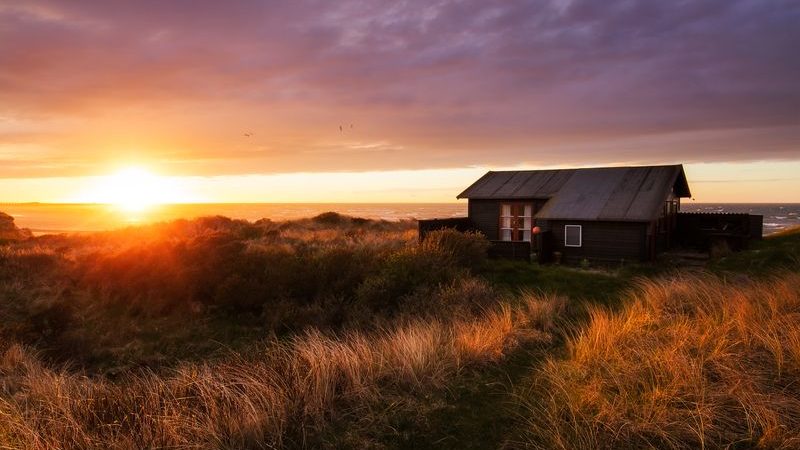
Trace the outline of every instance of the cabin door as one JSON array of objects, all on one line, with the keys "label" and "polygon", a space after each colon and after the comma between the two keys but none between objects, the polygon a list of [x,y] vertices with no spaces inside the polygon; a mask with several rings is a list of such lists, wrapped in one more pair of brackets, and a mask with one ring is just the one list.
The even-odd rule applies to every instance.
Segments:
[{"label": "cabin door", "polygon": [[498,239],[502,241],[518,241],[531,242],[532,229],[534,225],[533,212],[533,203],[515,203],[502,203],[500,209],[499,234]]}]

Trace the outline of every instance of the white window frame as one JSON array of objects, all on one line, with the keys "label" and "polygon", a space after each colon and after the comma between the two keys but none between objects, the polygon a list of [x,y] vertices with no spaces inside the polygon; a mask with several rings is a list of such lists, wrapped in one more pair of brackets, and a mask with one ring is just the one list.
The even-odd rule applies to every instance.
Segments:
[{"label": "white window frame", "polygon": [[[499,230],[499,239],[502,241],[509,242],[513,241],[513,236],[514,232],[513,223],[514,216],[513,215],[513,204],[507,203],[502,203],[501,208]],[[509,211],[508,215],[504,215],[503,208],[508,205]],[[504,239],[503,232],[508,230],[509,234],[509,239]],[[508,219],[509,223],[509,227],[504,227],[503,225],[504,219]]]},{"label": "white window frame", "polygon": [[[533,222],[533,204],[527,203],[522,204],[523,211],[523,215],[519,217],[522,221],[522,227],[517,229],[521,232],[523,237],[522,240],[524,242],[532,242],[533,232],[532,234]],[[530,208],[530,215],[525,215],[525,210]],[[526,219],[528,219],[527,221],[529,226],[525,227]],[[528,239],[525,239],[525,234],[527,231]]]},{"label": "white window frame", "polygon": [[[564,246],[567,247],[582,247],[582,225],[565,225],[564,228]],[[571,244],[568,243],[568,239],[567,238],[568,234],[567,231],[568,227],[574,227],[578,228],[579,236],[578,243],[577,245]]]}]

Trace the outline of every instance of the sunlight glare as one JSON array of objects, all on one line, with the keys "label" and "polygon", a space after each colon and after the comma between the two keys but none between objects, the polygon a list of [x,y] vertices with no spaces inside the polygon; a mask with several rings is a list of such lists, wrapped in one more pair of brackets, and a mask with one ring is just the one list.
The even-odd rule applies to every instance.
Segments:
[{"label": "sunlight glare", "polygon": [[145,169],[138,167],[127,167],[109,176],[102,177],[91,196],[95,202],[111,204],[123,211],[130,212],[141,212],[158,204],[180,201],[180,197],[174,182],[167,178],[159,176]]}]

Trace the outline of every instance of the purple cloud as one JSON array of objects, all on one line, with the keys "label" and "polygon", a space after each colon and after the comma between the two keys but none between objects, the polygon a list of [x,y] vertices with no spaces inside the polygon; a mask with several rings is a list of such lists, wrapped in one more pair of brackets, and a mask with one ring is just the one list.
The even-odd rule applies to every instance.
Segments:
[{"label": "purple cloud", "polygon": [[[800,158],[800,59],[795,55],[800,36],[800,3],[785,0],[633,1],[613,0],[491,1],[426,2],[298,1],[294,2],[122,1],[28,2],[0,7],[0,120],[28,123],[66,121],[73,126],[21,132],[0,125],[0,160],[4,160],[0,176],[42,176],[83,173],[121,146],[186,173],[246,173],[448,167],[481,164],[712,161]],[[45,148],[36,155],[5,155],[14,148]],[[254,131],[253,139],[241,139],[244,129]],[[377,144],[368,151],[357,151],[357,145]],[[73,162],[43,164],[42,160]]]}]

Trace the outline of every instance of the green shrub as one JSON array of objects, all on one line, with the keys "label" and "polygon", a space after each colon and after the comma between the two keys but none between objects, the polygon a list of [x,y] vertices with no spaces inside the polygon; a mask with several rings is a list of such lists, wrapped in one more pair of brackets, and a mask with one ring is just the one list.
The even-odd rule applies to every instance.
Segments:
[{"label": "green shrub", "polygon": [[392,314],[397,311],[404,298],[418,289],[430,287],[452,280],[459,276],[465,275],[464,270],[454,265],[452,255],[433,245],[421,245],[408,247],[394,253],[388,257],[377,274],[367,278],[359,288],[356,295],[357,301],[370,306],[373,310],[386,312]]}]

